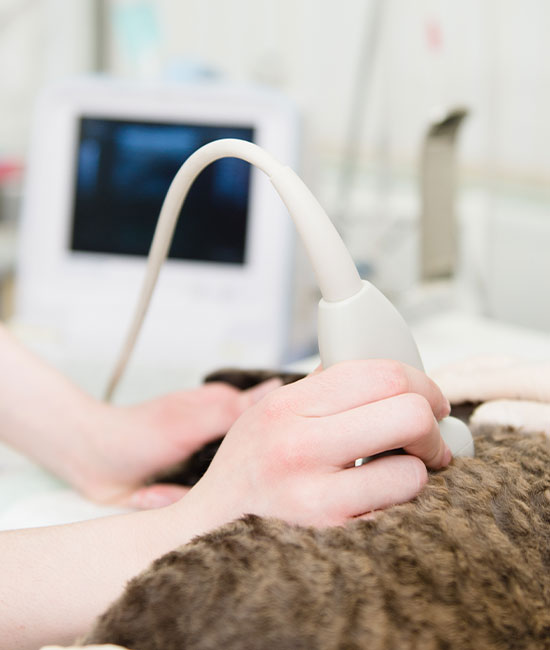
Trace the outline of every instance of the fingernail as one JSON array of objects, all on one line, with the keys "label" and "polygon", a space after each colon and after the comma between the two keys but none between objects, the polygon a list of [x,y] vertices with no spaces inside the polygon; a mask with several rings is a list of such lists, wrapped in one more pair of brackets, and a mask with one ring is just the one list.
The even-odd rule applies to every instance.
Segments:
[{"label": "fingernail", "polygon": [[446,466],[451,462],[452,458],[452,453],[450,449],[446,444],[442,462],[443,466]]},{"label": "fingernail", "polygon": [[442,417],[446,417],[450,414],[451,410],[451,405],[448,399],[446,397],[445,399],[444,408],[443,412]]},{"label": "fingernail", "polygon": [[251,400],[254,404],[261,400],[262,398],[275,389],[281,387],[283,384],[282,380],[278,377],[274,377],[261,383],[255,387],[251,388],[246,391]]}]

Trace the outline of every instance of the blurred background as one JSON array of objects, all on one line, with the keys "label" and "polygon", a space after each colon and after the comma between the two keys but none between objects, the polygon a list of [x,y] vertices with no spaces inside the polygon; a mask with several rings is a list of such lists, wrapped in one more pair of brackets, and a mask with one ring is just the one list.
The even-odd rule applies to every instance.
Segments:
[{"label": "blurred background", "polygon": [[121,80],[187,82],[190,78],[274,88],[294,105],[301,121],[300,173],[334,220],[365,278],[372,278],[413,321],[443,309],[454,309],[543,332],[550,333],[550,119],[550,4],[544,0],[417,0],[345,0],[180,0],[0,0],[0,184],[2,193],[0,259],[2,318],[17,317],[14,298],[17,286],[17,226],[31,136],[31,119],[39,92],[54,82],[78,75],[100,74]]},{"label": "blurred background", "polygon": [[[544,185],[550,171],[550,153],[548,149],[550,96],[547,89],[550,78],[548,31],[550,8],[543,0],[525,0],[520,7],[512,0],[463,0],[421,0],[412,4],[403,0],[349,0],[344,4],[328,0],[182,0],[176,3],[165,0],[0,0],[0,66],[2,118],[0,128],[2,156],[24,158],[29,134],[29,120],[36,94],[47,82],[78,73],[102,71],[125,77],[161,77],[178,74],[178,70],[194,64],[227,77],[276,86],[295,100],[304,115],[309,141],[320,166],[340,163],[353,99],[360,81],[370,94],[360,140],[361,163],[378,164],[384,155],[398,171],[415,170],[422,135],[433,106],[465,104],[472,112],[461,139],[460,165],[472,176]],[[357,69],[366,62],[362,52],[368,38],[375,39],[366,70]],[[376,19],[376,31],[369,27]]]}]

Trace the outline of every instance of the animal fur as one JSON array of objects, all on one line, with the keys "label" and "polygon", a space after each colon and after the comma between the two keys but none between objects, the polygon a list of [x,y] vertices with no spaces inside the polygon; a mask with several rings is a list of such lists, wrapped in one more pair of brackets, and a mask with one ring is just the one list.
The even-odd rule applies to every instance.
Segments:
[{"label": "animal fur", "polygon": [[543,435],[522,435],[506,429],[476,430],[476,458],[454,460],[448,468],[432,473],[426,487],[414,501],[388,509],[371,521],[358,520],[344,527],[316,530],[250,515],[201,537],[155,561],[150,568],[129,583],[123,595],[99,619],[85,639],[85,643],[116,643],[136,650],[305,649],[434,650],[550,649],[550,444]]}]

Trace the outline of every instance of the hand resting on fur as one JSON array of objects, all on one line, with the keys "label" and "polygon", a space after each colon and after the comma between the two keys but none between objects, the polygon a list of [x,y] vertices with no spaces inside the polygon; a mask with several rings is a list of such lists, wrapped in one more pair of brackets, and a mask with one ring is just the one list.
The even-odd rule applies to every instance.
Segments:
[{"label": "hand resting on fur", "polygon": [[414,501],[390,508],[369,521],[359,520],[343,527],[320,529],[293,526],[277,520],[248,516],[201,537],[162,557],[129,583],[123,595],[100,617],[82,643],[115,643],[135,650],[286,649],[447,649],[474,650],[550,648],[550,444],[544,436],[519,434],[506,428],[476,429],[476,458],[454,460],[449,467],[431,474],[428,484]]}]

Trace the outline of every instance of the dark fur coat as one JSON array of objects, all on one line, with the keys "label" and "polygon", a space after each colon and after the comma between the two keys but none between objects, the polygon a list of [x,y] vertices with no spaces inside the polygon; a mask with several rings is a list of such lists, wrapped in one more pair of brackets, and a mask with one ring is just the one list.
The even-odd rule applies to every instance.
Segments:
[{"label": "dark fur coat", "polygon": [[123,595],[100,617],[84,641],[88,643],[116,643],[135,650],[310,649],[483,650],[550,648],[550,443],[541,435],[521,435],[507,429],[476,431],[476,459],[455,459],[447,469],[432,473],[426,487],[414,501],[388,509],[373,520],[353,522],[345,527],[317,530],[249,516],[203,536],[155,561],[150,568],[129,583]]}]

